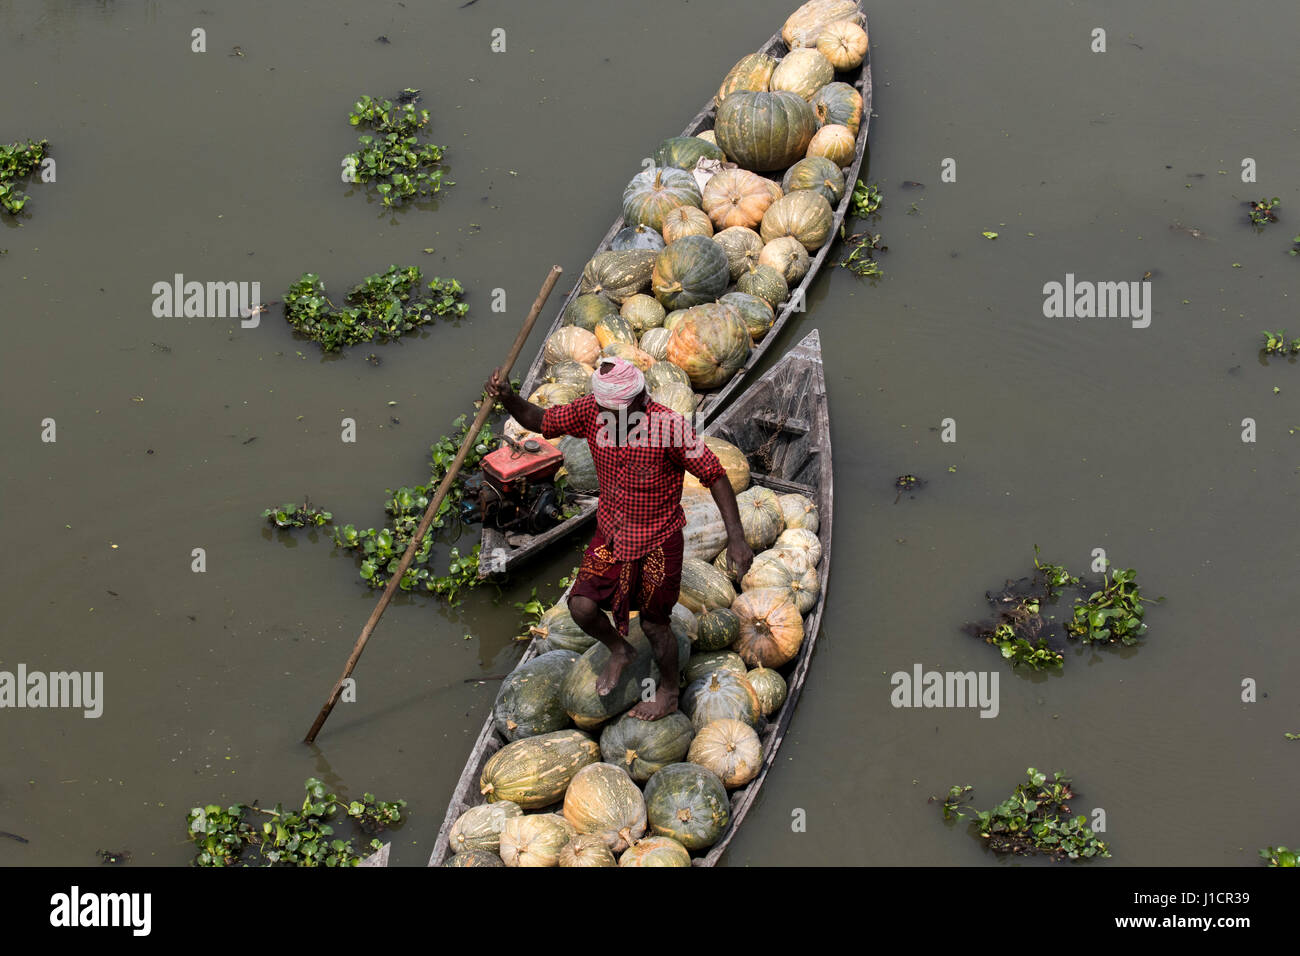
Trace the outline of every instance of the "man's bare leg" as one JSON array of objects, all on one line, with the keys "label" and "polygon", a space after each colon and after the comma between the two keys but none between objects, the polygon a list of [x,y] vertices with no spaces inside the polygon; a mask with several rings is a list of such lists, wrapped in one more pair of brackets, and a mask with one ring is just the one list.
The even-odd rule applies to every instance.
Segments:
[{"label": "man's bare leg", "polygon": [[635,657],[635,650],[618,632],[606,616],[590,598],[579,596],[571,596],[568,601],[569,611],[574,620],[585,633],[599,641],[610,651],[610,659],[597,680],[596,688],[599,695],[605,696],[617,685],[624,669]]},{"label": "man's bare leg", "polygon": [[660,670],[661,680],[656,688],[653,700],[640,702],[630,712],[631,716],[646,720],[657,720],[678,710],[679,682],[678,655],[677,640],[669,625],[647,620],[642,615],[641,626],[652,646]]}]

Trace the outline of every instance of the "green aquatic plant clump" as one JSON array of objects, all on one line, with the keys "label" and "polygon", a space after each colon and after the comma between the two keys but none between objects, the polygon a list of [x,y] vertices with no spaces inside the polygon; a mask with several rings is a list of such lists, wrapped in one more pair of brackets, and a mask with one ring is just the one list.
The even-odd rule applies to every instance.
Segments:
[{"label": "green aquatic plant clump", "polygon": [[17,142],[9,144],[0,144],[0,207],[12,214],[17,214],[25,207],[29,197],[13,185],[37,170],[46,157],[49,144],[47,140],[34,141],[29,139],[25,142]]},{"label": "green aquatic plant clump", "polygon": [[1249,220],[1256,225],[1263,225],[1278,220],[1274,209],[1282,204],[1279,198],[1274,197],[1271,199],[1263,198],[1257,201],[1251,201],[1249,205],[1251,210]]},{"label": "green aquatic plant clump", "polygon": [[300,505],[288,503],[278,508],[267,508],[262,515],[269,522],[280,528],[320,527],[332,521],[332,513],[311,506],[309,500]]},{"label": "green aquatic plant clump", "polygon": [[[1072,816],[1068,801],[1074,798],[1071,779],[1058,770],[1050,782],[1046,774],[1030,766],[1027,770],[1027,781],[1019,785],[1009,798],[988,811],[975,811],[973,821],[979,834],[995,853],[1022,855],[1045,854],[1058,861],[1110,856],[1108,844],[1096,837],[1083,814]],[[942,804],[944,819],[965,818],[960,808],[974,787],[953,786]]]},{"label": "green aquatic plant clump", "polygon": [[[429,110],[416,110],[413,101],[396,104],[392,101],[363,95],[355,103],[349,118],[352,126],[365,127],[371,131],[358,137],[359,151],[347,155],[344,161],[353,181],[365,184],[373,184],[384,206],[398,206],[415,197],[436,194],[445,186],[454,185],[452,181],[444,179],[444,171],[438,167],[446,147],[419,142],[419,132],[429,124]],[[403,100],[418,91],[404,91]]]},{"label": "green aquatic plant clump", "polygon": [[1267,355],[1283,355],[1300,353],[1300,338],[1293,339],[1288,344],[1285,330],[1272,331],[1264,330],[1265,341],[1263,352]]},{"label": "green aquatic plant clump", "polygon": [[418,288],[421,278],[419,267],[391,265],[386,272],[369,276],[350,290],[345,297],[348,307],[338,308],[328,297],[319,275],[308,273],[291,285],[284,298],[286,319],[295,330],[321,345],[324,351],[336,351],[348,345],[380,339],[394,339],[439,317],[463,318],[469,307],[460,300],[465,291],[457,280],[435,277],[428,285],[428,294],[420,294]]},{"label": "green aquatic plant clump", "polygon": [[849,215],[859,219],[865,219],[876,213],[883,202],[883,198],[877,184],[868,184],[860,179],[854,186],[849,205]]},{"label": "green aquatic plant clump", "polygon": [[1092,593],[1087,599],[1077,598],[1072,620],[1066,624],[1066,631],[1072,637],[1079,638],[1083,644],[1112,644],[1135,645],[1148,628],[1143,620],[1145,608],[1140,593],[1140,587],[1134,580],[1136,573],[1133,569],[1117,569],[1108,576],[1104,571],[1101,589]]},{"label": "green aquatic plant clump", "polygon": [[1300,867],[1300,849],[1292,850],[1284,846],[1270,847],[1259,850],[1260,857],[1265,860],[1270,867]]},{"label": "green aquatic plant clump", "polygon": [[[188,838],[199,847],[193,865],[202,867],[251,866],[259,857],[263,866],[337,867],[358,865],[363,859],[351,839],[334,838],[334,827],[327,821],[340,811],[358,825],[363,834],[370,835],[400,823],[405,800],[391,802],[379,801],[370,793],[364,794],[362,800],[345,802],[335,794],[328,793],[320,779],[308,778],[304,785],[306,795],[299,810],[287,810],[279,804],[269,810],[253,805],[236,804],[224,808],[216,804],[192,808],[186,818]],[[372,837],[368,845],[371,852],[381,848],[381,841]],[[252,814],[259,814],[271,818],[258,824]]]},{"label": "green aquatic plant clump", "polygon": [[[358,530],[352,523],[334,529],[334,542],[337,547],[353,551],[361,557],[360,576],[372,588],[386,588],[390,575],[395,573],[438,487],[447,473],[470,428],[466,415],[455,419],[453,434],[443,436],[431,445],[430,476],[427,483],[386,490],[384,509],[392,518],[392,528]],[[476,545],[469,554],[462,555],[457,547],[450,549],[448,573],[438,576],[432,564],[433,534],[426,534],[399,585],[402,590],[411,591],[418,587],[447,599],[454,605],[461,592],[480,584],[477,572],[480,546]],[[431,523],[430,530],[459,525],[464,495],[464,477],[476,470],[480,461],[496,444],[489,422],[479,431],[460,471],[445,495]]]}]

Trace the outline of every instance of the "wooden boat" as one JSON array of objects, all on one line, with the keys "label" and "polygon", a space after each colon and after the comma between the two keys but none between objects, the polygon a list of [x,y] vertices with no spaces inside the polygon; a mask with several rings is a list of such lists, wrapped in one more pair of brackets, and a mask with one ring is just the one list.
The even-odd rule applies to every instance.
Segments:
[{"label": "wooden boat", "polygon": [[[764,757],[759,773],[749,784],[730,792],[730,821],[727,829],[706,854],[693,859],[696,865],[713,866],[725,851],[758,794],[790,724],[817,641],[828,585],[832,541],[833,481],[828,411],[818,331],[813,330],[703,431],[739,446],[748,456],[752,482],[782,493],[797,492],[815,500],[820,514],[818,537],[823,551],[818,570],[820,589],[818,600],[805,617],[805,637],[796,658],[779,669],[789,684],[787,700],[760,731]],[[486,761],[506,743],[489,714],[456,786],[428,865],[439,866],[450,857],[449,838],[451,827],[464,811],[482,802],[478,783]],[[525,663],[538,653],[539,638],[532,640],[519,663]]]},{"label": "wooden boat", "polygon": [[[831,237],[812,259],[807,273],[776,312],[774,324],[761,341],[755,344],[747,363],[721,388],[703,393],[698,400],[695,420],[698,428],[708,423],[732,396],[747,385],[753,370],[776,341],[791,315],[805,309],[808,289],[824,264],[846,215],[866,150],[872,102],[872,79],[869,55],[851,81],[863,99],[863,113],[853,161],[845,170],[846,192],[834,210]],[[587,523],[596,514],[596,496],[582,495],[574,498],[571,504],[577,514],[539,535],[508,535],[487,526],[483,529],[480,553],[480,575],[505,573],[512,566]],[[716,111],[712,98],[680,134],[690,137],[713,128]],[[540,349],[524,379],[520,393],[528,397],[540,385],[545,368],[543,355]],[[780,58],[790,50],[777,32],[757,51]],[[547,336],[559,328],[564,312],[579,293],[580,283],[576,283],[564,300],[547,332]],[[614,237],[626,224],[620,215],[605,235],[593,255],[608,249]],[[836,78],[848,82],[848,77],[838,74]],[[768,174],[768,178],[779,179],[779,175]]]}]

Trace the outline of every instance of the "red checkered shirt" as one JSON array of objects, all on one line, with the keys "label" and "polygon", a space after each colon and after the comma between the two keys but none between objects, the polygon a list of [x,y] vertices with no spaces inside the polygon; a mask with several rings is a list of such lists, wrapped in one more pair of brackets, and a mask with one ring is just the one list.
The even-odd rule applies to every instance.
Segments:
[{"label": "red checkered shirt", "polygon": [[615,436],[621,429],[612,412],[607,420],[591,394],[567,404],[546,408],[540,432],[548,439],[564,434],[586,439],[593,457],[600,489],[597,519],[600,530],[613,545],[614,558],[619,561],[635,560],[647,554],[686,524],[681,503],[684,470],[691,472],[706,488],[727,474],[723,466],[682,415],[650,399],[643,418],[627,413],[622,429],[628,433],[626,442],[618,443],[607,433],[606,424],[612,424]]}]

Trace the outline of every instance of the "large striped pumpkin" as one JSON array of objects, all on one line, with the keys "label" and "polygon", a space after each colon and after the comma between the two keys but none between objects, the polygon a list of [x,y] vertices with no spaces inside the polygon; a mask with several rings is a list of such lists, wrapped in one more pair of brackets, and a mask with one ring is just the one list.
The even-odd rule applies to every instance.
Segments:
[{"label": "large striped pumpkin", "polygon": [[834,215],[829,202],[820,192],[808,189],[797,189],[773,203],[766,212],[760,227],[760,234],[766,244],[786,236],[795,237],[811,254],[819,249],[830,236]]},{"label": "large striped pumpkin", "polygon": [[619,681],[607,695],[600,695],[596,689],[597,680],[610,659],[610,652],[603,644],[597,643],[588,649],[569,671],[562,686],[561,699],[565,710],[578,726],[585,729],[591,729],[626,710],[639,701],[644,679],[658,680],[658,669],[651,646],[639,627],[630,625],[626,640],[633,648],[635,656],[625,667]]},{"label": "large striped pumpkin", "polygon": [[751,228],[740,226],[730,226],[715,234],[713,238],[723,249],[728,259],[730,275],[733,281],[750,268],[758,264],[758,257],[763,245],[761,236]]},{"label": "large striped pumpkin", "polygon": [[449,847],[455,854],[471,850],[484,850],[496,855],[499,849],[501,831],[509,818],[522,816],[523,812],[519,806],[508,800],[474,806],[463,813],[453,825],[449,833]]},{"label": "large striped pumpkin", "polygon": [[758,342],[764,337],[774,324],[775,314],[771,305],[765,300],[752,294],[736,291],[723,295],[719,301],[736,309],[744,322],[753,342]]},{"label": "large striped pumpkin", "polygon": [[747,489],[736,498],[741,522],[747,544],[757,553],[770,547],[784,529],[784,520],[775,493],[766,487],[756,485]]},{"label": "large striped pumpkin", "polygon": [[593,367],[599,355],[601,346],[595,335],[588,330],[574,326],[557,329],[547,339],[544,348],[544,360],[549,364],[565,361],[573,361]]},{"label": "large striped pumpkin", "polygon": [[764,552],[756,556],[750,568],[741,580],[741,587],[744,592],[764,588],[771,588],[781,591],[796,607],[801,615],[809,612],[816,602],[820,589],[820,584],[816,571],[810,568],[798,572],[770,552]]},{"label": "large striped pumpkin", "polygon": [[783,187],[786,193],[804,189],[809,189],[817,192],[825,198],[832,207],[838,204],[844,193],[846,186],[844,176],[839,167],[832,161],[824,157],[806,157],[790,167],[783,178]]},{"label": "large striped pumpkin", "polygon": [[[551,648],[570,650],[581,654],[591,647],[597,640],[586,634],[573,619],[566,602],[560,602],[544,612],[538,622],[530,627],[530,635],[535,638],[547,641]],[[580,442],[584,449],[588,446],[585,440],[567,436],[573,442]]]},{"label": "large striped pumpkin", "polygon": [[560,691],[567,672],[580,656],[577,652],[557,649],[542,654],[519,666],[504,679],[495,699],[493,711],[496,728],[509,742],[562,729],[570,724],[560,700]]},{"label": "large striped pumpkin", "polygon": [[619,342],[635,346],[637,337],[628,320],[619,313],[615,312],[601,316],[596,323],[592,331],[602,349],[614,342]]},{"label": "large striped pumpkin", "polygon": [[490,803],[506,799],[525,809],[542,807],[555,802],[561,797],[575,774],[583,767],[600,759],[599,746],[592,738],[578,730],[562,730],[523,739],[507,744],[489,758],[480,776],[480,791]]},{"label": "large striped pumpkin", "polygon": [[625,770],[610,763],[594,763],[584,768],[575,775],[564,795],[563,815],[580,834],[595,834],[604,839],[613,853],[618,853],[644,834],[647,825],[644,799],[640,790]]},{"label": "large striped pumpkin", "polygon": [[774,92],[734,92],[725,98],[718,109],[715,124],[715,131],[719,145],[730,159],[743,168],[758,172],[784,169],[803,155],[816,128],[816,120],[811,107],[803,97],[794,92],[778,91]]},{"label": "large striped pumpkin", "polygon": [[[684,370],[670,361],[665,359],[657,362],[645,373],[645,382],[648,389],[655,390],[670,384],[679,384],[690,387],[690,379]],[[671,331],[668,335],[671,339]]]},{"label": "large striped pumpkin", "polygon": [[667,310],[677,310],[713,301],[724,292],[729,281],[729,262],[721,247],[710,238],[692,234],[670,244],[655,257],[651,277],[651,286],[655,296]]},{"label": "large striped pumpkin", "polygon": [[687,521],[683,529],[684,541],[684,556],[711,562],[727,543],[727,531],[720,512],[711,495],[684,495],[680,501]]},{"label": "large striped pumpkin", "polygon": [[[668,344],[671,337],[671,331],[661,327],[647,328],[641,335],[638,343],[640,348],[655,359],[657,364],[666,358]],[[685,381],[689,384],[689,377]]]},{"label": "large striped pumpkin", "polygon": [[720,839],[730,820],[729,803],[724,785],[712,772],[695,764],[685,762],[667,765],[650,778],[645,789],[648,821],[654,834],[672,838],[688,850],[706,849]]},{"label": "large striped pumpkin", "polygon": [[[714,388],[725,384],[748,359],[751,351],[751,340],[748,330],[737,311],[725,305],[714,303],[690,308],[674,329],[668,346],[667,359],[686,372],[693,386],[698,389]],[[719,250],[723,263],[723,274],[726,274],[725,258]]]},{"label": "large striped pumpkin", "polygon": [[557,384],[570,386],[577,389],[579,395],[585,394],[591,390],[591,377],[595,368],[572,361],[565,360],[548,367],[542,375],[542,381],[546,384]]},{"label": "large striped pumpkin", "polygon": [[[586,439],[570,436],[562,436],[558,441],[557,445],[563,456],[565,475],[570,489],[580,494],[597,494],[599,490],[599,482],[589,444]],[[590,646],[590,642],[579,648],[573,648],[581,652]],[[567,606],[563,612],[567,614]]]},{"label": "large striped pumpkin", "polygon": [[728,169],[715,174],[704,187],[702,198],[702,210],[707,213],[716,229],[723,230],[734,227],[754,228],[761,223],[763,215],[774,200],[781,195],[780,189],[774,190],[775,183],[745,169]]},{"label": "large striped pumpkin", "polygon": [[602,317],[619,311],[619,306],[606,295],[599,293],[589,293],[576,296],[563,313],[561,326],[576,326],[592,332],[597,321]]},{"label": "large striped pumpkin", "polygon": [[700,206],[701,192],[692,173],[679,169],[661,166],[647,169],[637,174],[625,188],[623,198],[623,216],[629,225],[642,224],[661,231],[665,215],[673,209],[682,205]]},{"label": "large striped pumpkin", "polygon": [[804,635],[802,615],[783,591],[775,589],[760,589],[742,592],[731,607],[740,619],[739,635],[733,648],[751,667],[777,668],[794,658],[803,642]]}]

